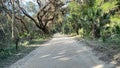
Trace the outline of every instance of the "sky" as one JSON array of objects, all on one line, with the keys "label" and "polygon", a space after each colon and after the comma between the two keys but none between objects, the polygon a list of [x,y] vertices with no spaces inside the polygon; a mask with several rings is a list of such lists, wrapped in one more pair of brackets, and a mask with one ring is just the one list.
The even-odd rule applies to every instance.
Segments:
[{"label": "sky", "polygon": [[30,1],[36,3],[34,0],[22,0],[22,3],[26,4],[25,3]]},{"label": "sky", "polygon": [[[25,8],[26,8],[25,6],[27,5],[26,2],[30,2],[30,1],[36,4],[37,5],[38,5],[36,1],[37,0],[21,0],[21,6]],[[46,1],[49,1],[47,0],[41,0],[44,7]],[[68,4],[67,4],[62,7],[60,8],[64,8],[67,7]],[[30,14],[32,15],[34,13],[31,12]],[[36,9],[38,9],[38,6],[36,6]],[[64,2],[65,2],[65,0],[61,0]],[[29,9],[31,7],[27,7]]]},{"label": "sky", "polygon": [[[37,0],[21,0],[21,4],[25,5],[23,7],[26,5],[26,2],[30,2],[30,1],[37,5],[37,1],[36,3]],[[49,1],[47,0],[41,0],[42,4],[45,5],[46,1]],[[67,6],[69,5],[67,4],[62,7],[63,8]],[[63,2],[68,1],[70,0],[62,0]]]},{"label": "sky", "polygon": [[34,0],[21,0],[24,2],[29,2],[30,1],[34,2]]},{"label": "sky", "polygon": [[[24,3],[27,2],[31,1],[32,2],[36,3],[36,0],[22,0]],[[68,1],[70,0],[62,0],[63,2]],[[42,2],[48,1],[46,0],[42,0]]]},{"label": "sky", "polygon": [[[22,3],[25,4],[27,3],[25,2],[30,2],[30,1],[36,4],[37,6],[37,2],[36,1],[38,0],[22,0]],[[45,6],[46,1],[49,1],[47,0],[41,0],[43,6],[44,4]]]}]

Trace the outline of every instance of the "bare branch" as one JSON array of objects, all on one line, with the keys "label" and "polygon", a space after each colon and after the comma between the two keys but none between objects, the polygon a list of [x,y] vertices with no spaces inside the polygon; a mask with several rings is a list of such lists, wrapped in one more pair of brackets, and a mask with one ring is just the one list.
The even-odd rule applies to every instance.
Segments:
[{"label": "bare branch", "polygon": [[40,9],[42,6],[42,4],[40,0],[37,0],[37,3]]},{"label": "bare branch", "polygon": [[21,23],[22,23],[24,27],[27,31],[28,32],[29,32],[28,28],[26,26],[25,21],[24,23],[23,19],[20,18],[16,16],[15,17],[18,21],[19,19]]},{"label": "bare branch", "polygon": [[12,19],[12,12],[9,10],[4,6],[2,6],[2,10],[5,11]]},{"label": "bare branch", "polygon": [[34,21],[35,25],[41,29],[41,28],[36,20],[28,14],[24,8],[20,7],[21,11],[29,18],[33,21]]}]

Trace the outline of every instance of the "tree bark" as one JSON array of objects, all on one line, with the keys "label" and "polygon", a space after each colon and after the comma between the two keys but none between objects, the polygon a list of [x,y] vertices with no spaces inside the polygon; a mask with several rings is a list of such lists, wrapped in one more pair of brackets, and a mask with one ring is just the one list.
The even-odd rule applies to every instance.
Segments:
[{"label": "tree bark", "polygon": [[12,22],[11,26],[12,30],[12,36],[11,36],[13,40],[14,38],[14,23],[15,19],[14,6],[14,0],[10,1],[12,2]]},{"label": "tree bark", "polygon": [[93,33],[93,38],[100,38],[100,28],[96,25],[98,24],[93,24],[92,27],[92,33],[93,31],[92,35]]}]

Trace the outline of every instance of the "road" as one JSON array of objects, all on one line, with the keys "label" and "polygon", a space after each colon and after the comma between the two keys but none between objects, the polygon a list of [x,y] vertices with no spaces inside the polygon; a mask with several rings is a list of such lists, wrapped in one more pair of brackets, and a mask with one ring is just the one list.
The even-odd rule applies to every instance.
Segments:
[{"label": "road", "polygon": [[40,47],[33,51],[25,57],[22,59],[18,61],[9,67],[10,68],[112,68],[111,65],[105,63],[99,60],[98,57],[95,56],[93,52],[92,54],[91,48],[87,47],[84,43],[76,40],[72,37],[68,37],[60,35],[61,34],[56,34],[53,39],[49,41],[44,44],[43,43]]}]

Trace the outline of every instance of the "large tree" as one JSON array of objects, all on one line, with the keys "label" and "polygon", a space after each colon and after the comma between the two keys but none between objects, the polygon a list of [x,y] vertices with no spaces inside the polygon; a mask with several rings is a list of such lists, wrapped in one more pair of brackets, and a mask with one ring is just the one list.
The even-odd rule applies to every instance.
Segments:
[{"label": "large tree", "polygon": [[28,14],[27,11],[22,7],[21,7],[19,2],[17,2],[19,7],[23,13],[23,14],[29,18],[34,22],[37,27],[45,33],[48,34],[49,32],[49,31],[48,27],[50,23],[54,23],[55,21],[56,19],[57,21],[58,12],[59,12],[61,7],[64,5],[62,1],[58,0],[50,0],[43,6],[42,7],[42,2],[39,0],[36,1],[39,7],[39,10],[37,14],[37,20],[30,15],[29,16],[29,12]]}]

